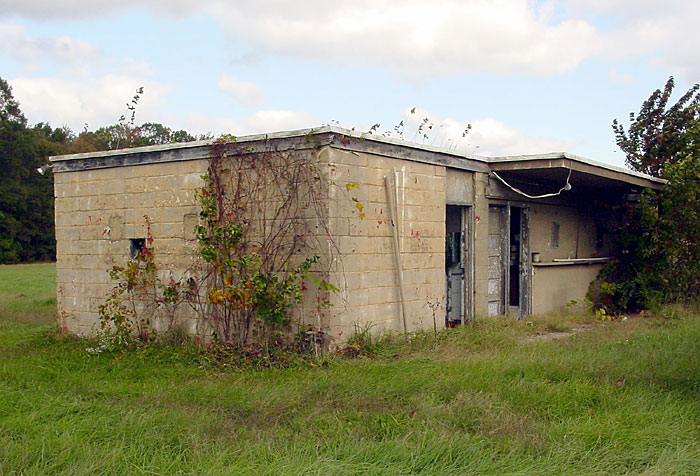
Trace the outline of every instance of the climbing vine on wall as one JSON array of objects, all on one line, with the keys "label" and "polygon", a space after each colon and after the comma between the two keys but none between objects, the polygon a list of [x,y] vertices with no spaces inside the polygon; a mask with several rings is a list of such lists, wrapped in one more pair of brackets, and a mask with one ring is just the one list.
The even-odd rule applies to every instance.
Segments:
[{"label": "climbing vine on wall", "polygon": [[[200,194],[200,224],[196,230],[200,256],[205,265],[202,280],[207,290],[202,315],[215,334],[223,341],[243,345],[254,343],[273,344],[281,340],[295,317],[296,306],[300,305],[312,271],[318,271],[322,252],[328,262],[330,237],[324,218],[324,182],[319,165],[308,151],[278,150],[269,140],[257,149],[238,143],[233,138],[225,137],[211,145],[208,172],[204,177],[205,185]],[[323,279],[314,279],[319,293],[327,293],[332,287]],[[323,312],[320,305],[316,312]]]},{"label": "climbing vine on wall", "polygon": [[[112,294],[100,310],[103,328],[116,329],[123,334],[143,334],[148,327],[148,314],[167,308],[174,323],[177,316],[189,314],[200,322],[199,333],[224,343],[243,347],[280,345],[287,341],[296,322],[301,330],[302,305],[308,306],[304,315],[316,314],[318,320],[312,324],[314,340],[321,334],[323,315],[328,309],[330,293],[338,290],[325,279],[336,248],[327,228],[329,179],[322,176],[323,167],[318,162],[313,144],[303,148],[278,149],[269,139],[251,145],[238,143],[233,137],[223,137],[210,145],[207,173],[203,177],[204,185],[198,194],[200,208],[199,222],[195,230],[198,253],[196,263],[180,280],[164,285],[158,277],[163,272],[156,268],[150,234],[142,251],[123,266],[115,266],[110,274],[117,283]],[[312,286],[317,298],[304,300],[305,291]]]}]

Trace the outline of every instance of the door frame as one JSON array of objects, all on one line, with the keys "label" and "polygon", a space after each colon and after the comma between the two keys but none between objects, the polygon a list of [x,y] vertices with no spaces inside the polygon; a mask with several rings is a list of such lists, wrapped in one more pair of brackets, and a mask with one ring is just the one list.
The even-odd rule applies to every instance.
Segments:
[{"label": "door frame", "polygon": [[[460,211],[461,229],[461,256],[463,268],[463,274],[461,290],[461,324],[463,325],[472,321],[474,314],[474,255],[473,251],[474,247],[474,208],[472,204],[449,202],[446,203],[446,215],[447,213],[447,206],[459,207]],[[446,292],[445,299],[445,312],[447,312],[448,305],[447,301],[448,295]],[[446,281],[449,278],[445,276]]]},{"label": "door frame", "polygon": [[[505,228],[502,233],[504,256],[501,264],[502,268],[501,273],[503,279],[502,308],[505,315],[512,315],[517,319],[522,319],[531,314],[532,304],[532,266],[530,248],[530,205],[522,202],[498,201],[492,200],[488,206],[503,207],[503,223]],[[521,237],[519,251],[519,300],[518,311],[516,315],[510,312],[510,271],[509,260],[511,231],[510,226],[513,209],[517,209],[520,214],[520,231]]]}]

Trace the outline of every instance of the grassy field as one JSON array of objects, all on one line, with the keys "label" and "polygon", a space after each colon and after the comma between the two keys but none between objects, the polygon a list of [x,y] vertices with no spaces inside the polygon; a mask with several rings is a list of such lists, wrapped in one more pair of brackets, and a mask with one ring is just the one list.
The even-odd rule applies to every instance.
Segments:
[{"label": "grassy field", "polygon": [[[260,371],[227,370],[192,347],[151,346],[131,353],[88,355],[86,342],[57,336],[50,322],[55,308],[52,265],[0,267],[0,474],[147,475],[456,475],[479,474],[510,475],[700,475],[700,320],[697,312],[669,308],[666,318],[632,318],[601,325],[586,317],[572,317],[569,324],[549,318],[526,323],[503,320],[480,321],[473,327],[445,331],[436,338],[430,334],[374,344],[375,357],[351,359],[339,357],[295,364],[291,368]],[[529,339],[535,332],[561,331],[586,322],[593,328],[560,340]]]},{"label": "grassy field", "polygon": [[36,323],[53,319],[56,311],[56,300],[55,265],[51,263],[40,263],[42,264],[18,265],[0,265],[0,318],[4,321],[10,321],[25,323]]}]

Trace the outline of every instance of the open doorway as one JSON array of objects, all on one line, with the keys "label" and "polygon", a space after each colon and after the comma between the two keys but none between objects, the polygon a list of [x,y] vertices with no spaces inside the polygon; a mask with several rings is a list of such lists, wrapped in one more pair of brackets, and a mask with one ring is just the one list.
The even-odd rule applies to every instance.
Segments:
[{"label": "open doorway", "polygon": [[521,243],[521,216],[520,209],[516,208],[511,208],[509,234],[509,270],[508,315],[519,315],[520,299],[520,269],[521,261],[520,257]]},{"label": "open doorway", "polygon": [[453,327],[467,322],[471,313],[471,258],[470,229],[469,224],[470,208],[465,206],[446,205],[446,233],[445,256],[446,290],[446,312],[445,323],[447,327]]},{"label": "open doorway", "polygon": [[530,314],[531,265],[529,247],[529,208],[506,205],[490,205],[489,210],[489,237],[488,292],[488,315],[492,316],[501,315],[508,315],[521,318]]}]

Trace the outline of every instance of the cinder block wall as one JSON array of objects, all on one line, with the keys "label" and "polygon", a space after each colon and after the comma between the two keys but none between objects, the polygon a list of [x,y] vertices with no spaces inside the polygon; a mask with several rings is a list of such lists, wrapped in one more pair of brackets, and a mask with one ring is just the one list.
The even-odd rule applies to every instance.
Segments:
[{"label": "cinder block wall", "polygon": [[329,208],[330,226],[338,252],[331,280],[342,291],[331,296],[332,306],[329,310],[330,335],[341,340],[352,334],[355,325],[371,327],[373,332],[384,330],[401,331],[400,303],[392,241],[392,236],[384,177],[392,175],[395,167],[398,173],[398,211],[400,246],[404,269],[403,273],[408,331],[433,327],[433,315],[428,303],[437,303],[440,307],[436,314],[438,326],[444,326],[445,277],[444,264],[445,230],[445,167],[390,158],[377,155],[332,149],[328,159],[331,180]]},{"label": "cinder block wall", "polygon": [[[193,233],[200,209],[194,192],[202,187],[201,175],[207,171],[206,159],[70,172],[55,173],[55,198],[57,257],[57,287],[59,322],[68,332],[83,335],[93,333],[99,325],[98,308],[114,286],[107,273],[114,264],[122,264],[129,258],[131,238],[147,238],[147,215],[150,225],[156,262],[162,274],[161,279],[168,279],[170,272],[176,280],[192,265],[192,258],[196,245]],[[187,322],[188,330],[194,334],[197,322]]]},{"label": "cinder block wall", "polygon": [[[333,239],[326,249],[317,251],[324,259],[333,258],[331,275],[320,272],[319,278],[327,278],[341,290],[329,295],[331,306],[319,313],[316,290],[310,285],[300,312],[305,321],[322,327],[337,341],[343,341],[352,334],[355,324],[372,326],[373,331],[402,330],[398,284],[384,177],[398,172],[398,219],[408,324],[408,331],[433,327],[433,311],[428,304],[437,304],[435,316],[438,327],[443,326],[445,307],[445,276],[444,263],[446,184],[446,169],[442,166],[326,147],[306,153],[315,154],[318,162],[327,168],[328,179],[327,224]],[[60,173],[55,174],[58,298],[62,326],[72,333],[91,334],[99,327],[98,308],[114,286],[107,273],[113,265],[125,263],[129,257],[130,238],[147,238],[147,215],[149,221],[156,261],[162,280],[170,275],[176,280],[192,267],[197,247],[193,231],[200,207],[194,193],[203,186],[201,175],[207,171],[208,160],[201,159]],[[195,319],[184,322],[186,330],[193,334],[207,332]],[[483,198],[483,187],[476,178],[474,188]],[[476,214],[485,217],[480,208],[485,202],[476,200]],[[479,240],[474,240],[478,274]]]}]

